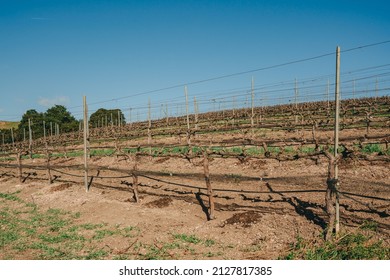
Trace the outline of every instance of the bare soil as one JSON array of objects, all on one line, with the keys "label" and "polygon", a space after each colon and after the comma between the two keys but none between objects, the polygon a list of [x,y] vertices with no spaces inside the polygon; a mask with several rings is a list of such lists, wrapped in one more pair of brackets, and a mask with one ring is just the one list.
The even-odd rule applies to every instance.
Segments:
[{"label": "bare soil", "polygon": [[[248,159],[244,161],[232,158],[225,159],[219,158],[211,159],[209,164],[211,184],[215,192],[216,218],[208,221],[208,200],[203,170],[203,159],[194,159],[141,157],[138,166],[140,174],[139,181],[140,203],[135,203],[132,190],[132,177],[110,170],[91,173],[89,193],[84,189],[83,174],[72,170],[64,171],[77,176],[51,171],[55,178],[53,184],[48,185],[46,171],[32,171],[24,168],[25,183],[19,184],[16,170],[1,168],[0,173],[0,193],[20,191],[18,196],[26,201],[33,202],[43,209],[58,208],[80,213],[78,223],[108,223],[114,226],[137,227],[141,233],[135,238],[104,239],[99,246],[113,248],[109,257],[122,252],[131,252],[133,256],[145,254],[144,249],[134,246],[134,242],[153,245],[158,248],[173,241],[176,235],[195,236],[202,240],[211,240],[212,246],[196,246],[195,250],[178,252],[173,248],[167,250],[167,257],[181,259],[275,259],[286,254],[298,237],[314,243],[321,241],[328,219],[325,209],[326,176],[328,163],[325,157],[318,159],[300,159],[293,161],[280,161],[269,159]],[[383,240],[385,246],[390,246],[390,162],[378,161],[372,162],[354,159],[345,159],[340,162],[340,210],[342,231],[353,231],[369,220],[377,224],[375,238]],[[89,164],[132,170],[134,163],[132,158],[113,157],[92,157]],[[82,164],[81,158],[53,158],[50,164],[57,165]],[[226,134],[217,136],[204,135],[202,141],[221,141],[235,136]],[[295,132],[289,134],[276,132],[266,137],[284,139],[294,136]],[[361,135],[362,131],[343,131],[342,137]],[[23,160],[25,164],[44,163],[43,159]],[[388,133],[388,129],[378,129],[372,133]],[[27,252],[19,258],[30,258]],[[324,133],[323,137],[330,137],[330,133]],[[170,142],[176,143],[174,136]],[[106,177],[102,179],[95,176]]]},{"label": "bare soil", "polygon": [[[302,159],[292,162],[282,162],[251,159],[243,163],[236,159],[215,159],[210,162],[211,182],[216,194],[216,219],[207,221],[207,201],[201,158],[191,161],[171,158],[166,160],[142,158],[139,166],[140,172],[147,170],[149,175],[140,178],[140,204],[135,203],[131,189],[131,177],[119,179],[104,179],[92,178],[90,192],[85,191],[81,177],[72,177],[54,172],[57,176],[53,184],[48,185],[44,170],[29,176],[22,185],[17,182],[15,170],[3,170],[0,179],[0,192],[9,192],[22,191],[17,195],[26,201],[35,203],[43,209],[58,208],[81,213],[79,223],[107,223],[115,225],[139,227],[141,233],[136,241],[146,244],[161,244],[172,242],[174,234],[194,235],[203,240],[213,240],[213,247],[197,246],[196,252],[178,255],[172,253],[173,258],[189,259],[275,259],[286,253],[299,236],[307,240],[315,242],[320,238],[326,226],[327,218],[324,206],[327,162],[325,158],[316,163],[308,159]],[[342,230],[354,230],[366,221],[375,221],[378,225],[377,235],[389,246],[390,222],[389,200],[390,196],[389,163],[348,162],[343,161],[340,168],[340,190],[347,194],[340,199]],[[94,164],[131,169],[133,163],[125,161],[119,161],[114,157],[93,158]],[[122,239],[115,240],[103,239],[112,249],[113,254],[123,251],[134,241]],[[69,164],[82,162],[80,158],[52,160],[54,165],[65,161]],[[109,171],[102,171],[99,176],[113,177],[124,175]],[[142,250],[134,253],[142,254]],[[30,258],[22,255],[21,258]]]}]

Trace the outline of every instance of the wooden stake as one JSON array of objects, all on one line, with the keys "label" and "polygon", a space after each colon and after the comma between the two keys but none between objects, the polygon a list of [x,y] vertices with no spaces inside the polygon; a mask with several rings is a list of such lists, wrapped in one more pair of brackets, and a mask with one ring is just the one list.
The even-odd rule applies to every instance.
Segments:
[{"label": "wooden stake", "polygon": [[[151,157],[152,152],[151,143],[152,138],[151,133],[151,101],[149,97],[148,102],[148,131],[147,129],[148,137],[149,153]],[[150,159],[151,161],[151,158]]]},{"label": "wooden stake", "polygon": [[327,93],[327,110],[329,116],[330,110],[330,102],[329,93],[329,89],[330,83],[328,78],[327,85],[327,91],[326,89]]},{"label": "wooden stake", "polygon": [[295,101],[295,111],[296,109],[295,116],[295,124],[299,123],[298,122],[298,117],[297,113],[298,107],[297,103],[298,101],[298,94],[297,79],[295,79],[295,91],[294,89],[295,95],[294,93],[295,99],[294,97]]},{"label": "wooden stake", "polygon": [[32,160],[32,134],[31,125],[31,121],[29,117],[28,121],[29,129],[29,149],[30,157]]},{"label": "wooden stake", "polygon": [[19,180],[20,183],[23,183],[22,168],[22,163],[21,165],[22,158],[22,154],[20,150],[18,148],[17,155],[17,159]]},{"label": "wooden stake", "polygon": [[252,134],[253,134],[254,118],[254,79],[252,75],[251,86],[251,120]]},{"label": "wooden stake", "polygon": [[86,96],[83,96],[83,100],[84,118],[84,164],[84,183],[86,191],[87,192],[89,191],[88,180],[88,150],[87,148],[89,139],[87,138],[89,137],[88,132],[88,109],[86,101]]},{"label": "wooden stake", "polygon": [[121,127],[121,120],[120,111],[118,108],[117,112],[118,118],[117,116],[118,123],[118,127]]},{"label": "wooden stake", "polygon": [[194,98],[194,110],[195,126],[195,130],[199,129],[198,128],[198,107],[195,95]]},{"label": "wooden stake", "polygon": [[139,204],[138,186],[138,177],[137,173],[138,167],[138,155],[139,147],[135,155],[135,161],[134,163],[132,175],[133,179],[133,192],[134,198],[137,204],[138,202]]},{"label": "wooden stake", "polygon": [[43,131],[44,141],[46,144],[46,134],[45,121],[43,121]]},{"label": "wooden stake", "polygon": [[378,80],[376,77],[375,90],[375,101],[378,97]]},{"label": "wooden stake", "polygon": [[336,215],[336,209],[334,201],[337,195],[337,181],[335,178],[336,163],[336,159],[333,155],[326,151],[325,150],[325,154],[329,161],[328,164],[327,187],[325,199],[326,211],[329,217],[329,220],[326,234],[325,236],[326,240],[331,240],[333,236],[333,230],[335,229]]},{"label": "wooden stake", "polygon": [[207,194],[209,198],[209,218],[210,220],[215,219],[214,212],[215,207],[214,204],[214,197],[210,179],[209,168],[209,161],[207,151],[204,151],[204,162],[203,160],[204,166],[204,170],[205,180],[207,188]]},{"label": "wooden stake", "polygon": [[10,132],[11,130],[11,134],[12,146],[14,147],[15,146],[14,141],[13,127],[12,129],[11,127]]},{"label": "wooden stake", "polygon": [[[338,153],[339,139],[339,122],[340,100],[340,49],[339,45],[336,49],[336,72],[335,95],[335,125],[334,156],[337,160]],[[339,208],[338,177],[338,165],[336,160],[334,166],[334,176],[336,183],[335,187],[336,197],[336,215],[335,228],[336,236],[338,235],[340,226],[339,222],[340,218]]]},{"label": "wooden stake", "polygon": [[236,125],[235,124],[235,96],[233,96],[233,101],[232,108],[233,106],[232,111],[232,126]]},{"label": "wooden stake", "polygon": [[46,145],[46,153],[47,165],[47,169],[48,183],[51,184],[52,184],[52,179],[50,165],[50,153]]},{"label": "wooden stake", "polygon": [[166,104],[165,106],[165,110],[166,124],[168,128],[169,125],[169,117],[168,104]]},{"label": "wooden stake", "polygon": [[130,108],[129,111],[129,124],[131,128],[132,126],[132,108]]},{"label": "wooden stake", "polygon": [[190,145],[191,144],[190,137],[190,127],[189,116],[188,101],[188,97],[187,86],[184,87],[185,92],[186,106],[186,112],[187,128],[187,145]]}]

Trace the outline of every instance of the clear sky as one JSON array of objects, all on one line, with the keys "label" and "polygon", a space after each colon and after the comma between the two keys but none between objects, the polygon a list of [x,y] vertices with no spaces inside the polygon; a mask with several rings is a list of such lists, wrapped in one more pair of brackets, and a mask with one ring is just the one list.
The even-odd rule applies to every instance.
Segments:
[{"label": "clear sky", "polygon": [[[122,109],[128,119],[130,107],[141,120],[145,115],[149,97],[152,103],[154,117],[159,117],[162,107],[168,106],[169,114],[184,112],[175,104],[184,102],[184,84],[188,84],[189,98],[198,97],[201,112],[217,106],[232,107],[234,95],[237,103],[246,101],[253,75],[258,104],[265,103],[288,102],[294,93],[294,83],[296,78],[301,100],[305,100],[305,95],[324,94],[328,78],[333,89],[335,66],[335,49],[338,44],[342,51],[357,47],[390,40],[390,1],[367,1],[320,0],[312,1],[200,1],[184,1],[66,0],[0,0],[0,120],[18,121],[26,110],[35,109],[41,113],[54,104],[65,105],[77,118],[81,118],[82,95],[86,95],[91,113],[101,107]],[[389,87],[390,42],[341,53],[341,68],[344,93],[351,92],[352,80],[356,80],[355,88],[362,91],[378,87],[382,95],[388,93],[383,88]],[[268,69],[268,67],[324,55],[324,57]],[[192,83],[231,74],[236,75],[210,81]]]}]

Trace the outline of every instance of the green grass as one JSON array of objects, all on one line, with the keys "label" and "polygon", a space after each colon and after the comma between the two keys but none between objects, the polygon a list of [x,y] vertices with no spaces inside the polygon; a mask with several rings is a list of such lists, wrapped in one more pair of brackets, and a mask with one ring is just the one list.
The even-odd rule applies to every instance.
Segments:
[{"label": "green grass", "polygon": [[91,150],[90,153],[91,156],[110,156],[114,154],[115,152],[115,150],[113,149],[100,149],[98,150]]},{"label": "green grass", "polygon": [[194,235],[178,234],[174,234],[174,238],[181,241],[189,243],[196,244],[200,243],[202,240]]},{"label": "green grass", "polygon": [[368,154],[375,153],[383,152],[383,151],[382,147],[378,144],[367,144],[369,145],[365,145],[362,149],[362,152],[365,153],[370,153]]},{"label": "green grass", "polygon": [[104,247],[104,239],[110,237],[129,239],[129,244],[135,238],[140,235],[140,230],[136,227],[130,226],[126,227],[116,226],[111,226],[105,223],[97,223],[99,224],[90,223],[80,224],[76,222],[81,216],[80,212],[73,213],[71,212],[53,208],[43,211],[36,205],[31,203],[27,203],[18,197],[17,193],[0,193],[0,259],[14,259],[18,258],[33,259],[95,259],[118,258],[129,258],[129,255],[122,256],[118,253],[114,253],[109,247]]},{"label": "green grass", "polygon": [[348,233],[336,240],[331,242],[330,241],[319,244],[313,244],[306,241],[301,237],[297,237],[297,241],[291,245],[290,252],[286,255],[282,256],[281,259],[291,260],[295,259],[312,260],[366,260],[370,259],[379,260],[386,260],[390,258],[390,248],[385,246],[382,240],[374,240],[373,235],[366,231],[376,231],[377,226],[371,222],[367,223],[363,224],[360,231],[355,233]]},{"label": "green grass", "polygon": [[204,240],[192,234],[191,235],[185,234],[172,234],[173,239],[169,242],[165,242],[155,243],[151,245],[139,243],[136,246],[138,251],[143,251],[143,253],[139,255],[139,259],[150,260],[176,259],[180,257],[179,256],[191,254],[193,259],[194,258],[199,255],[199,256],[208,257],[208,258],[221,255],[221,252],[216,252],[200,253],[199,249],[207,248],[215,246],[216,242],[212,239],[208,239]]}]

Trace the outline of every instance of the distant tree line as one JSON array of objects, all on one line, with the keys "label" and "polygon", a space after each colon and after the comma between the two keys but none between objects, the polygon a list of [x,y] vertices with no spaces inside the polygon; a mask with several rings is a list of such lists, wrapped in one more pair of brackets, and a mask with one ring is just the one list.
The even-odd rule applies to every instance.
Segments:
[{"label": "distant tree line", "polygon": [[117,126],[126,124],[124,115],[120,109],[112,109],[108,110],[103,108],[100,108],[90,116],[90,125],[92,125],[92,127],[98,127]]},{"label": "distant tree line", "polygon": [[[75,132],[79,130],[82,120],[78,120],[69,112],[65,106],[59,105],[55,105],[44,112],[45,113],[39,112],[34,109],[27,110],[23,115],[16,129],[1,129],[0,144],[5,143],[12,143],[12,137],[15,142],[29,139],[29,124],[31,128],[32,138],[35,139],[43,137],[44,135],[49,136],[56,135],[62,133]],[[90,115],[89,124],[90,127],[116,126],[125,124],[125,117],[120,109],[111,109],[109,110],[101,108],[97,110],[97,111]]]}]

